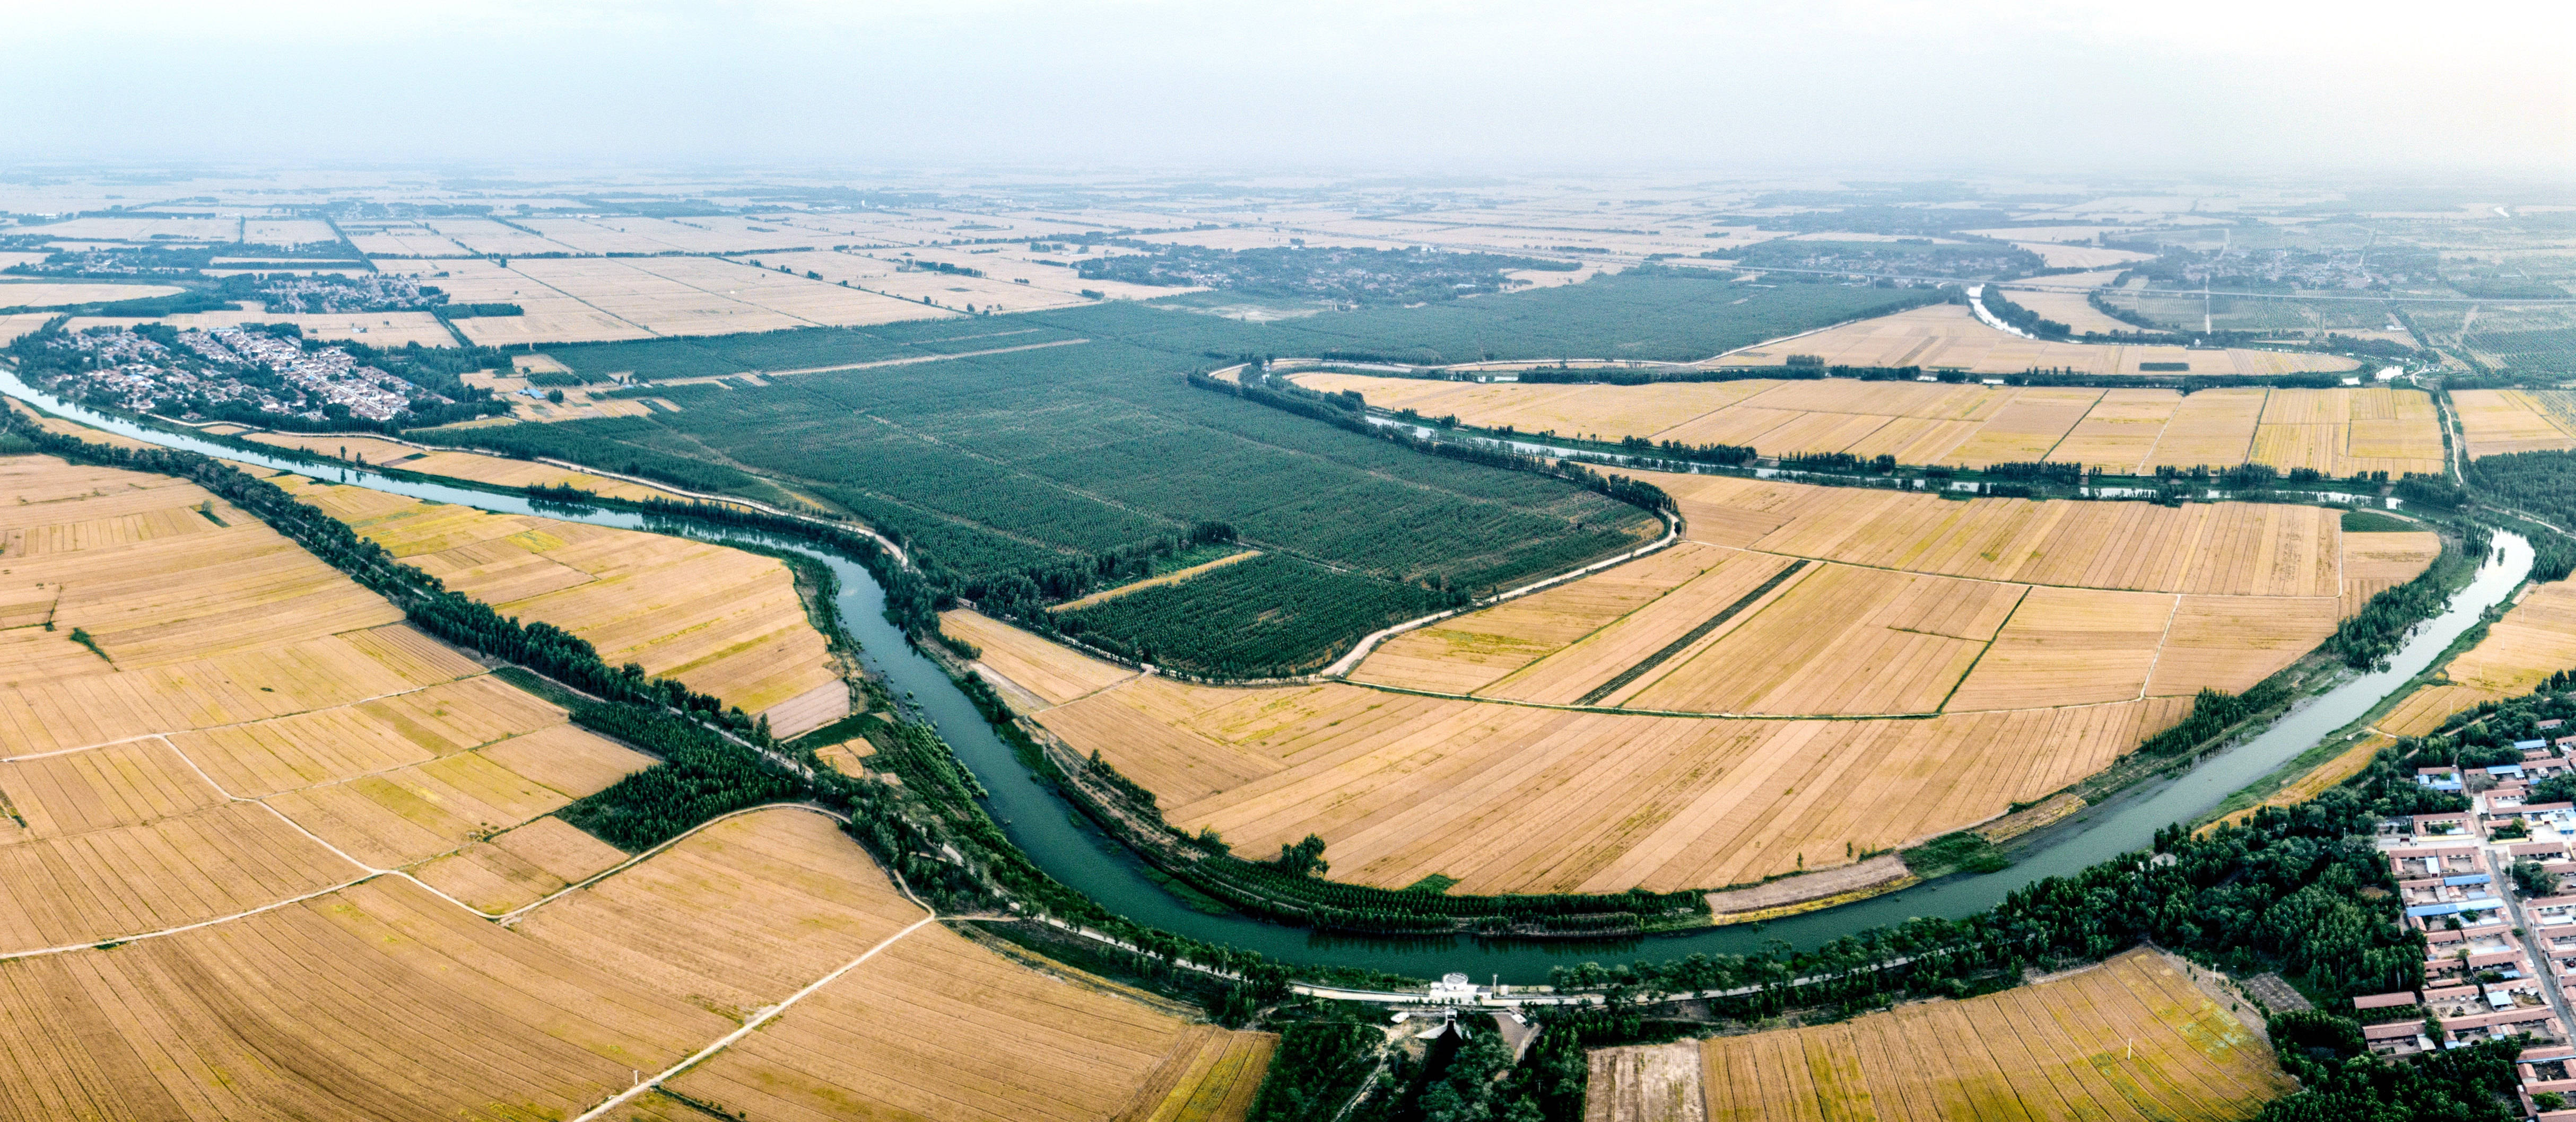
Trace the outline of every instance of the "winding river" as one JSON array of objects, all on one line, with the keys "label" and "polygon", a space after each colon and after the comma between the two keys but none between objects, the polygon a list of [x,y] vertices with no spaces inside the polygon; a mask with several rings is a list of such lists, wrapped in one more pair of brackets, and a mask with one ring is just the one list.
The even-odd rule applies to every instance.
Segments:
[{"label": "winding river", "polygon": [[2195,817],[2345,726],[2427,667],[2489,607],[2509,597],[2531,567],[2532,549],[2521,536],[2499,532],[2495,551],[2442,615],[2417,627],[2385,670],[2359,676],[2304,703],[2255,738],[2209,756],[2186,774],[2141,785],[2016,845],[2016,864],[1996,874],[1945,879],[1870,900],[1770,923],[1609,942],[1490,941],[1461,936],[1389,937],[1328,934],[1193,909],[1149,877],[1146,866],[1030,773],[937,664],[915,651],[883,615],[883,590],[861,564],[813,546],[750,531],[603,509],[574,510],[550,504],[542,511],[516,496],[310,464],[142,426],[61,402],[0,369],[0,392],[89,425],[144,441],[372,489],[510,514],[533,514],[618,528],[678,532],[713,542],[750,541],[807,555],[828,564],[841,581],[835,609],[846,632],[862,646],[862,658],[921,719],[930,721],[990,792],[988,809],[1015,842],[1052,876],[1134,920],[1188,936],[1254,950],[1294,963],[1357,966],[1428,978],[1452,971],[1519,984],[1542,983],[1550,966],[1588,960],[1610,963],[1756,950],[1773,939],[1801,947],[1915,916],[1961,917],[1992,906],[2016,888],[2149,845],[2156,828]]}]

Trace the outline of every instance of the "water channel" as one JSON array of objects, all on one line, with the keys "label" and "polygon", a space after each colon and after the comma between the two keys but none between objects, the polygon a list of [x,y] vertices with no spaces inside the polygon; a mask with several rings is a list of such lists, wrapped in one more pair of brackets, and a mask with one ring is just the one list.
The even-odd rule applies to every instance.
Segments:
[{"label": "water channel", "polygon": [[146,427],[68,405],[0,370],[0,392],[89,425],[144,441],[348,484],[503,513],[532,514],[617,528],[677,532],[712,542],[749,541],[814,557],[830,566],[841,582],[836,608],[844,630],[862,646],[862,659],[919,718],[930,721],[990,792],[988,810],[1015,842],[1052,876],[1133,920],[1187,936],[1259,951],[1290,963],[1349,965],[1430,978],[1452,971],[1519,984],[1542,983],[1550,966],[1583,961],[1656,961],[1696,953],[1745,953],[1775,939],[1802,947],[1916,916],[1962,917],[1993,906],[2014,889],[2149,845],[2156,829],[2195,817],[2350,723],[2411,678],[2520,584],[2534,557],[2526,539],[2498,532],[2494,551],[2442,615],[2417,627],[2385,669],[2362,675],[2304,703],[2249,741],[2213,754],[2184,775],[2143,784],[2021,843],[2014,866],[1993,874],[1945,879],[1867,901],[1762,925],[1729,927],[1612,942],[1492,941],[1463,937],[1384,937],[1322,933],[1192,908],[1157,884],[1141,862],[1028,772],[937,664],[917,652],[883,616],[883,590],[860,563],[808,544],[735,528],[648,518],[628,511],[534,506],[521,497],[308,463]]}]

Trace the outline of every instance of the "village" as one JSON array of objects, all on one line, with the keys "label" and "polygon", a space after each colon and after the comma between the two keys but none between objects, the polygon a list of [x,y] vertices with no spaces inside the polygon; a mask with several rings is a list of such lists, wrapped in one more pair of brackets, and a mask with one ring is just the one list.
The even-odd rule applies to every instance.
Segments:
[{"label": "village", "polygon": [[185,411],[192,414],[235,402],[261,414],[320,422],[334,419],[334,405],[353,418],[380,423],[405,415],[419,403],[448,404],[450,400],[378,368],[362,364],[342,347],[304,348],[297,340],[242,326],[179,330],[171,347],[126,327],[94,327],[65,334],[56,345],[78,353],[83,363],[55,377],[47,389],[134,412]]},{"label": "village", "polygon": [[2426,941],[2425,989],[2358,997],[2352,1001],[2372,1052],[2399,1057],[2489,1040],[2523,1038],[2519,1062],[2523,1106],[2542,1122],[2576,1122],[2576,1041],[2569,1036],[2569,1002],[2576,999],[2576,802],[2532,800],[2536,784],[2576,772],[2576,732],[2559,719],[2539,722],[2544,737],[2514,742],[2522,760],[2480,767],[2436,766],[2417,768],[2415,782],[2426,789],[2466,795],[2473,804],[2466,811],[2415,815],[2382,823],[2378,844],[2397,883],[2405,922]]}]

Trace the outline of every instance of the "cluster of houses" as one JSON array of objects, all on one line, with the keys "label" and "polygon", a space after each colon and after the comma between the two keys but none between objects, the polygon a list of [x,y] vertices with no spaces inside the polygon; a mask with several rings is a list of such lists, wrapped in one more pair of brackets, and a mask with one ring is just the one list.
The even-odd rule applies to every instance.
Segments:
[{"label": "cluster of houses", "polygon": [[[2381,847],[2398,887],[2405,923],[2426,938],[2425,988],[2421,991],[2355,998],[2369,1046],[2382,1055],[2405,1055],[2496,1039],[2520,1039],[2523,1107],[2542,1122],[2576,1122],[2576,1048],[2552,998],[2576,1000],[2576,803],[2534,801],[2531,791],[2540,782],[2576,770],[2576,761],[2560,754],[2576,749],[2576,736],[2517,742],[2521,761],[2481,767],[2418,768],[2416,782],[2425,788],[2463,794],[2473,803],[2466,811],[2412,816],[2382,825]],[[2514,881],[2539,893],[2511,903]]]},{"label": "cluster of houses", "polygon": [[[184,349],[171,349],[124,328],[93,328],[71,334],[64,344],[89,356],[92,366],[76,375],[84,395],[103,395],[123,408],[142,413],[201,398],[208,403],[240,402],[263,412],[321,421],[328,417],[320,403],[339,403],[355,416],[380,422],[402,416],[418,402],[449,401],[383,370],[362,364],[341,347],[327,347],[308,352],[297,343],[261,332],[225,328],[179,331],[177,339]],[[261,366],[301,392],[280,394],[276,382],[262,384],[255,373]]]}]

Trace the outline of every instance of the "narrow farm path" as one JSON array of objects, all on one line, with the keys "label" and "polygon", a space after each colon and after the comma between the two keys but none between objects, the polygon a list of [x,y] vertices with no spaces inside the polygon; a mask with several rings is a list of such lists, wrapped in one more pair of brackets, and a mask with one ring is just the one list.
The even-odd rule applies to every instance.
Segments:
[{"label": "narrow farm path", "polygon": [[738,1028],[694,1054],[578,1116],[573,1122],[589,1122],[676,1077],[754,1032],[806,997],[824,988],[902,939],[940,919],[936,911],[913,894],[900,875],[889,869],[887,874],[908,899],[925,911],[923,917],[774,1005],[758,1010]]}]

